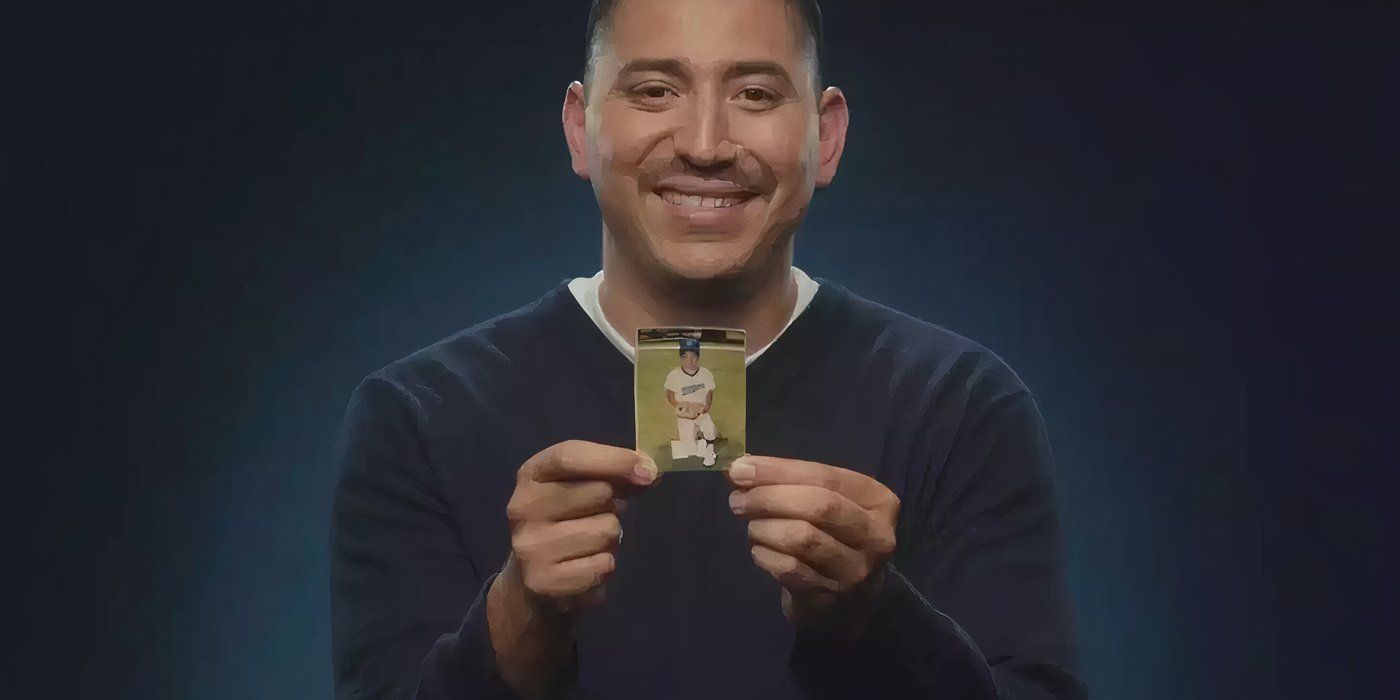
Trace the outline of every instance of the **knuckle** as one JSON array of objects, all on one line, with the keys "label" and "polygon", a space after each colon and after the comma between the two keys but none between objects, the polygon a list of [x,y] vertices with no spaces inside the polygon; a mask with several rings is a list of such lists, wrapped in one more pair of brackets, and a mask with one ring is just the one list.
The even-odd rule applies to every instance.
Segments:
[{"label": "knuckle", "polygon": [[[856,571],[857,575],[857,581],[864,581],[870,576],[873,571],[873,566],[867,562],[861,562]],[[851,582],[851,587],[854,587],[856,582]]]},{"label": "knuckle", "polygon": [[522,581],[527,589],[537,594],[544,594],[543,586],[545,582],[539,572],[528,568],[522,572]]},{"label": "knuckle", "polygon": [[593,553],[607,550],[619,540],[616,533],[606,531],[602,531],[583,536],[580,541],[582,546]]},{"label": "knuckle", "polygon": [[506,514],[508,522],[515,526],[529,519],[529,509],[524,500],[517,496],[509,501],[506,507]]},{"label": "knuckle", "polygon": [[780,573],[787,576],[792,576],[798,574],[800,568],[797,560],[790,556],[784,555],[779,558],[777,563],[777,567]]},{"label": "knuckle", "polygon": [[595,585],[600,584],[607,580],[613,567],[611,554],[603,554],[597,558],[595,565]]},{"label": "knuckle", "polygon": [[902,505],[901,499],[897,495],[890,491],[886,500],[886,507],[896,518],[901,509]]},{"label": "knuckle", "polygon": [[887,556],[893,554],[897,548],[897,539],[894,533],[886,532],[881,535],[877,540],[876,545],[876,549],[879,554],[883,556]]},{"label": "knuckle", "polygon": [[594,481],[589,484],[587,492],[593,497],[600,499],[609,499],[615,496],[615,489],[612,484],[604,481]]},{"label": "knuckle", "polygon": [[607,534],[615,534],[621,530],[621,526],[620,519],[616,513],[612,512],[606,512],[598,515],[602,531]]},{"label": "knuckle", "polygon": [[[767,533],[769,539],[776,542],[782,550],[792,550],[798,548],[802,544],[803,536],[801,531],[798,527],[784,523],[780,525],[773,525]],[[760,527],[758,531],[762,534],[765,528]]]},{"label": "knuckle", "polygon": [[529,563],[532,558],[537,554],[540,544],[540,539],[532,534],[520,534],[512,540],[512,549],[524,563]]},{"label": "knuckle", "polygon": [[552,445],[539,451],[526,460],[517,473],[517,477],[518,481],[523,481],[532,480],[536,471],[553,460],[556,449],[559,445]]},{"label": "knuckle", "polygon": [[566,462],[570,452],[576,450],[581,441],[575,440],[568,440],[548,446],[527,460],[518,472],[517,477],[518,481],[531,481],[535,480],[540,471]]},{"label": "knuckle", "polygon": [[794,528],[795,532],[791,536],[791,544],[796,551],[803,555],[809,555],[813,554],[819,550],[822,543],[818,533],[815,528],[808,524],[804,524]]}]

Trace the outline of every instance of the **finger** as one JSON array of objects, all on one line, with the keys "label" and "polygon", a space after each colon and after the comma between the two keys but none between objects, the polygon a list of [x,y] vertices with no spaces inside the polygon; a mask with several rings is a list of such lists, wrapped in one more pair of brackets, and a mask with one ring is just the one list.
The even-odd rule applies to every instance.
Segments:
[{"label": "finger", "polygon": [[616,551],[621,535],[621,526],[618,517],[612,513],[603,513],[584,518],[524,528],[512,538],[512,549],[524,562],[532,566],[552,564],[607,551]]},{"label": "finger", "polygon": [[835,593],[840,587],[838,583],[818,573],[805,564],[790,555],[779,552],[760,544],[754,544],[751,549],[751,555],[757,565],[775,578],[785,588],[796,593],[823,592]]},{"label": "finger", "polygon": [[818,486],[794,485],[770,485],[732,492],[729,500],[731,509],[737,515],[750,519],[773,518],[794,519],[808,522],[825,531],[840,541],[860,551],[866,551],[880,534],[882,525],[870,513],[841,494]]},{"label": "finger", "polygon": [[885,510],[892,507],[897,511],[899,501],[892,491],[877,480],[859,472],[816,462],[765,456],[744,455],[732,464],[727,474],[731,482],[740,487],[749,488],[757,486],[779,484],[797,484],[821,487],[840,493],[864,508]]},{"label": "finger", "polygon": [[645,454],[618,447],[576,440],[572,440],[553,445],[530,458],[520,470],[520,478],[543,482],[573,480],[603,480],[619,485],[645,486],[654,481],[657,469],[653,460]]},{"label": "finger", "polygon": [[608,482],[595,480],[589,481],[531,482],[515,490],[507,506],[507,517],[511,524],[534,520],[548,520],[557,521],[568,520],[606,512],[614,512],[620,510],[616,504],[622,499],[617,497],[618,489]]},{"label": "finger", "polygon": [[527,588],[537,594],[553,598],[562,598],[581,595],[604,583],[615,568],[616,561],[614,554],[607,552],[601,552],[589,556],[561,562],[548,567],[528,567],[523,574]]},{"label": "finger", "polygon": [[761,519],[750,522],[748,529],[749,541],[793,557],[806,564],[818,573],[847,587],[852,586],[864,580],[868,572],[868,565],[861,553],[836,540],[827,533],[805,521],[782,519]]}]

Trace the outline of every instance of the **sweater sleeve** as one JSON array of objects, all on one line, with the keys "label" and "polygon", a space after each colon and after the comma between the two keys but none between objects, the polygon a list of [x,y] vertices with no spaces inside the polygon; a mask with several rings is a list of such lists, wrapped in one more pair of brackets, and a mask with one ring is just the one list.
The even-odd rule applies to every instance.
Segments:
[{"label": "sweater sleeve", "polygon": [[412,400],[394,380],[379,374],[371,376],[355,391],[346,414],[337,451],[340,476],[335,495],[331,527],[331,576],[334,678],[337,698],[513,698],[496,670],[486,619],[485,596],[492,578],[482,576],[466,552],[419,441]]},{"label": "sweater sleeve", "polygon": [[1043,420],[1030,394],[1023,389],[994,398],[958,435],[932,487],[902,505],[896,553],[889,563],[862,633],[852,642],[837,642],[799,631],[789,667],[808,693],[817,697],[855,697],[1029,699],[1085,697],[1085,687],[1068,672],[1073,662],[1071,619],[1063,578],[1059,522],[1054,503],[1053,460]]}]

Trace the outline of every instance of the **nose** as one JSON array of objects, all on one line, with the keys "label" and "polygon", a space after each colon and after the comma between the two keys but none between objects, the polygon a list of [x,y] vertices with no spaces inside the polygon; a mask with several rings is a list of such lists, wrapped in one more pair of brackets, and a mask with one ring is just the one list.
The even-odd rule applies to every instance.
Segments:
[{"label": "nose", "polygon": [[677,155],[694,169],[702,172],[720,170],[732,165],[737,148],[729,139],[728,117],[722,100],[716,94],[699,95],[691,101],[684,117],[684,122],[675,132],[675,146]]}]

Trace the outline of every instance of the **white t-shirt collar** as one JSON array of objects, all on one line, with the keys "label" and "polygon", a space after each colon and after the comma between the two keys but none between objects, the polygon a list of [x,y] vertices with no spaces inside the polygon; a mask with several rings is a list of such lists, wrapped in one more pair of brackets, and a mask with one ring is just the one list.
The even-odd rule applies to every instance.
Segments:
[{"label": "white t-shirt collar", "polygon": [[[592,276],[576,278],[569,282],[568,288],[580,306],[610,342],[632,362],[636,362],[636,349],[605,317],[600,306],[598,291],[604,276],[601,270]],[[791,315],[783,328],[771,342],[746,357],[746,366],[754,361],[771,347],[782,334],[807,307],[815,295],[819,285],[800,269],[793,265],[792,273],[797,286],[798,296]]]}]

